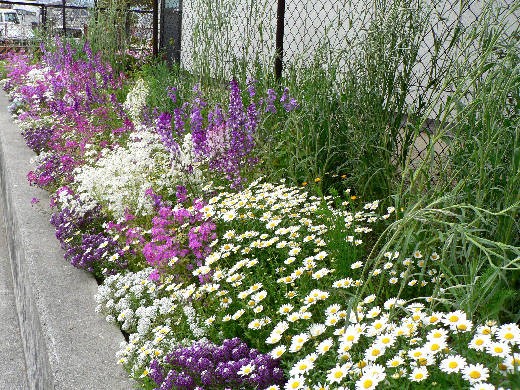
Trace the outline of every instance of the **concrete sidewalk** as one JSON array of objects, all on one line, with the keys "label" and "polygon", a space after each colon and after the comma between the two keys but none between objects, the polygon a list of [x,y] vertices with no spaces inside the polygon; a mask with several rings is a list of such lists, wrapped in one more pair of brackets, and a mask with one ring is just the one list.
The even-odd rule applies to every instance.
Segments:
[{"label": "concrete sidewalk", "polygon": [[[5,299],[0,307],[0,330],[2,338],[0,342],[0,370],[0,390],[29,389],[43,389],[127,390],[135,388],[135,383],[129,380],[123,369],[116,364],[115,354],[123,337],[118,328],[105,322],[103,318],[94,312],[97,283],[91,275],[73,267],[63,259],[63,254],[50,223],[49,198],[46,192],[28,185],[25,174],[32,168],[28,162],[35,154],[26,147],[18,128],[13,123],[7,110],[8,101],[4,92],[0,92],[0,200],[3,206],[1,222],[5,224],[8,253],[0,238],[0,292]],[[19,325],[19,332],[13,313],[14,301]],[[30,201],[34,198],[40,199],[40,204],[32,206]],[[24,359],[26,377],[18,375],[24,366]]]}]

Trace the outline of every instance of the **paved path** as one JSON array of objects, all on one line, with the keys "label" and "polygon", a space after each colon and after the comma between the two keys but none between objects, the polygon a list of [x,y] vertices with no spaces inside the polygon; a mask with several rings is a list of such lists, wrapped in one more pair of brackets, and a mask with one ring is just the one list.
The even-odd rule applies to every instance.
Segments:
[{"label": "paved path", "polygon": [[2,202],[0,202],[0,389],[7,390],[27,389],[27,380],[25,362],[17,313],[14,294],[12,276],[6,238],[6,231],[4,221],[5,216]]}]

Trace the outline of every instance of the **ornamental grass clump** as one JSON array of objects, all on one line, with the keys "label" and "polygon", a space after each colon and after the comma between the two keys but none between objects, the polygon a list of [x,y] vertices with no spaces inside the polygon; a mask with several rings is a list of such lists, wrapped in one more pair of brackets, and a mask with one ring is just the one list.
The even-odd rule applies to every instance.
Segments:
[{"label": "ornamental grass clump", "polygon": [[273,385],[280,385],[284,383],[284,375],[279,361],[266,354],[261,354],[256,350],[249,347],[239,338],[225,339],[220,346],[207,341],[198,341],[187,347],[180,347],[176,348],[166,356],[162,362],[154,360],[151,365],[149,375],[156,384],[158,390],[182,389],[186,390],[205,389],[266,389]]}]

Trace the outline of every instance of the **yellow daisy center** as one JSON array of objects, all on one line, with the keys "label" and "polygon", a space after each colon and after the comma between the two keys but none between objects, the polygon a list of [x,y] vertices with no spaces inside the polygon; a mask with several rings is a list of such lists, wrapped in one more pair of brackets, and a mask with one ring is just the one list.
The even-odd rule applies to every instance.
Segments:
[{"label": "yellow daisy center", "polygon": [[477,379],[481,377],[481,373],[478,371],[474,370],[470,372],[469,375],[472,379]]}]

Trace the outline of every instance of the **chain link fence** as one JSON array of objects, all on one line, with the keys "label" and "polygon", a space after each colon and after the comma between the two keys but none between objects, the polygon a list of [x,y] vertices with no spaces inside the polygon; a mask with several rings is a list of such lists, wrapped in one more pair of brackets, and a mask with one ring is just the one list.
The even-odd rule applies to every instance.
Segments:
[{"label": "chain link fence", "polygon": [[[381,83],[394,83],[393,88],[400,88],[399,83],[406,86],[406,104],[410,112],[421,113],[427,109],[431,110],[423,130],[409,147],[410,160],[419,162],[429,143],[436,126],[436,117],[454,87],[446,81],[453,78],[453,64],[473,57],[479,37],[474,37],[474,45],[464,39],[479,18],[506,20],[504,35],[519,42],[520,14],[515,0],[499,0],[494,2],[493,12],[483,15],[484,1],[475,0],[268,0],[183,0],[181,64],[192,71],[218,78],[228,78],[239,70],[253,74],[256,65],[274,70],[276,56],[280,54],[282,72],[295,67],[304,68],[318,62],[324,67],[335,67],[338,75],[368,72],[383,72],[380,76]],[[434,147],[439,162],[448,150],[447,142],[438,142]],[[397,144],[402,148],[407,136],[401,131]],[[282,13],[277,7],[281,4]]]}]

